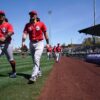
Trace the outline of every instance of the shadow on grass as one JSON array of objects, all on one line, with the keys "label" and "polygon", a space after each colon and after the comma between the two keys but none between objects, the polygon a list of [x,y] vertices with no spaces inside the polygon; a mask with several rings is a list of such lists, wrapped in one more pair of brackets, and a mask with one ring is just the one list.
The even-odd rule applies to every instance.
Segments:
[{"label": "shadow on grass", "polygon": [[0,74],[0,77],[8,77],[8,74]]},{"label": "shadow on grass", "polygon": [[28,80],[29,80],[29,79],[31,76],[32,75],[21,73],[17,73],[18,76],[21,76]]}]

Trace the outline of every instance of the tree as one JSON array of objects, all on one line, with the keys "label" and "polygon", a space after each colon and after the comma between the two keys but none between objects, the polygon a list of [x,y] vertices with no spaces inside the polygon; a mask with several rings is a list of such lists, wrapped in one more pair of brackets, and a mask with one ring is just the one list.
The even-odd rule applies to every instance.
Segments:
[{"label": "tree", "polygon": [[89,47],[93,46],[93,42],[92,38],[88,37],[89,38],[85,38],[82,44],[84,46]]}]

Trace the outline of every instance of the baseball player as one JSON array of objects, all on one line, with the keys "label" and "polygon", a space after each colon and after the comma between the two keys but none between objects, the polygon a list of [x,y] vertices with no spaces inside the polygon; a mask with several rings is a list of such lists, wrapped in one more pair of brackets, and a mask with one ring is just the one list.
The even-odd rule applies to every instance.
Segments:
[{"label": "baseball player", "polygon": [[8,75],[12,78],[15,78],[16,77],[16,73],[15,64],[16,66],[15,61],[13,57],[13,48],[11,44],[11,37],[14,33],[12,25],[8,22],[7,21],[9,20],[6,20],[6,17],[4,12],[2,11],[0,11],[0,56],[3,54],[5,54],[8,60],[11,65],[12,69],[12,72]]},{"label": "baseball player", "polygon": [[29,79],[28,84],[31,84],[35,82],[38,75],[41,75],[40,66],[40,59],[44,48],[44,44],[43,40],[45,36],[45,38],[47,43],[47,46],[49,46],[49,41],[47,31],[46,25],[42,22],[40,20],[38,17],[37,13],[36,11],[32,11],[30,12],[29,13],[30,19],[29,23],[26,24],[23,32],[22,41],[22,48],[25,44],[25,42],[27,35],[29,35],[29,39],[30,41],[29,45],[31,54],[32,56],[33,62],[35,65],[33,68],[32,75],[31,73],[31,78]]},{"label": "baseball player", "polygon": [[59,61],[61,54],[62,49],[60,45],[60,43],[58,43],[56,49],[56,62],[60,62]]},{"label": "baseball player", "polygon": [[48,46],[46,47],[47,49],[47,53],[48,59],[49,61],[52,56],[52,46],[50,44],[48,48]]},{"label": "baseball player", "polygon": [[56,46],[54,46],[52,52],[53,52],[53,56],[55,60],[56,58]]}]

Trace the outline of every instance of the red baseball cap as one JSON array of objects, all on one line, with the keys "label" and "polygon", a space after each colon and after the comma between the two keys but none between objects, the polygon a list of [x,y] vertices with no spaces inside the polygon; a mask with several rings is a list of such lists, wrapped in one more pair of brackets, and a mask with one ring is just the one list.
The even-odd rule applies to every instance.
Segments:
[{"label": "red baseball cap", "polygon": [[37,12],[35,11],[31,11],[30,10],[29,15],[37,15]]},{"label": "red baseball cap", "polygon": [[0,15],[4,15],[5,17],[5,15],[4,11],[0,10]]}]

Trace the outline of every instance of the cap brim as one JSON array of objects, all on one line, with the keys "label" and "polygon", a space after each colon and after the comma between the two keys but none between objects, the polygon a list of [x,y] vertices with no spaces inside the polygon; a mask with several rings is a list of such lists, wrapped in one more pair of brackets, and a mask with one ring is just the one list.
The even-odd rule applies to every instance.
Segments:
[{"label": "cap brim", "polygon": [[5,14],[1,13],[0,14],[0,15],[5,16]]}]

